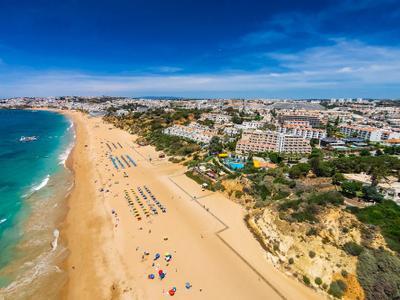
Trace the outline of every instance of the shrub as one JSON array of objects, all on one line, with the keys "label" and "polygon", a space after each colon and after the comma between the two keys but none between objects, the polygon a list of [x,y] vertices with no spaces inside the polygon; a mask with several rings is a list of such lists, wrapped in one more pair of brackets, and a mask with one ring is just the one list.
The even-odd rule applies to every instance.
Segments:
[{"label": "shrub", "polygon": [[243,192],[241,191],[236,190],[235,193],[235,198],[241,198],[243,196]]},{"label": "shrub", "polygon": [[305,275],[303,275],[303,281],[306,285],[310,285],[311,283],[309,278]]},{"label": "shrub", "polygon": [[399,272],[400,268],[400,258],[384,250],[373,250],[365,249],[358,258],[357,269],[357,278],[365,292],[366,299],[398,299],[400,292],[400,276]]},{"label": "shrub", "polygon": [[317,254],[313,251],[309,251],[309,256],[310,258],[314,258],[316,255]]},{"label": "shrub", "polygon": [[341,274],[344,278],[347,278],[348,274],[349,273],[345,270],[343,270],[342,269]]},{"label": "shrub", "polygon": [[363,247],[354,242],[348,242],[343,245],[343,247],[344,251],[348,254],[352,255],[353,256],[359,256],[362,252],[364,249]]},{"label": "shrub", "polygon": [[388,245],[391,249],[395,251],[400,252],[400,208],[394,201],[386,200],[381,203],[359,210],[356,214],[358,218],[361,222],[375,225],[379,226],[384,237]]},{"label": "shrub", "polygon": [[289,264],[293,264],[294,263],[294,259],[293,258],[289,258],[288,262]]},{"label": "shrub", "polygon": [[320,277],[316,277],[315,279],[315,283],[318,285],[321,285],[322,283],[322,279]]},{"label": "shrub", "polygon": [[318,232],[316,228],[315,227],[311,227],[306,233],[307,236],[313,236],[317,235]]},{"label": "shrub", "polygon": [[309,172],[311,168],[309,164],[307,163],[300,163],[291,167],[289,171],[289,177],[293,179],[294,179],[306,176],[308,172]]},{"label": "shrub", "polygon": [[345,291],[347,288],[346,284],[341,280],[336,280],[331,283],[328,292],[329,294],[337,298],[342,298],[342,295],[343,297]]},{"label": "shrub", "polygon": [[313,194],[308,198],[308,202],[311,203],[323,206],[327,204],[331,204],[336,206],[341,205],[344,203],[344,199],[342,195],[339,193],[335,191],[329,191],[323,193]]},{"label": "shrub", "polygon": [[352,197],[356,196],[357,192],[362,190],[362,183],[354,181],[349,180],[345,180],[347,181],[342,182],[341,187],[344,194],[350,197]]}]

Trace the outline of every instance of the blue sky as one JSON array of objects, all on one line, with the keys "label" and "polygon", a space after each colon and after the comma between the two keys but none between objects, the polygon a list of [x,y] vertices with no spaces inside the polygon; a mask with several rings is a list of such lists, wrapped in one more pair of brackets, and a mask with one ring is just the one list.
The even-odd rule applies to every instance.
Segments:
[{"label": "blue sky", "polygon": [[300,98],[323,97],[355,97],[400,98],[400,2],[396,0],[321,0],[293,1],[191,0],[133,0],[127,1],[55,0],[0,0],[0,97],[19,96],[78,95],[119,95],[130,96],[153,95],[168,95],[194,97],[277,97]]}]

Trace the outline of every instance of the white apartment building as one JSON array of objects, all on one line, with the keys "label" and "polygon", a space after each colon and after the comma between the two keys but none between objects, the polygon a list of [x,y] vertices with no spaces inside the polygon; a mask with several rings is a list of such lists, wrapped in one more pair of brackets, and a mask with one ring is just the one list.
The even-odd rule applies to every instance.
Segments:
[{"label": "white apartment building", "polygon": [[236,148],[236,152],[243,153],[255,152],[253,153],[271,151],[287,153],[311,153],[311,148],[309,140],[305,139],[300,136],[296,136],[272,131],[267,131],[255,130],[253,131],[245,131],[242,136],[242,137],[238,142]]},{"label": "white apartment building", "polygon": [[175,125],[171,127],[165,128],[163,131],[164,134],[186,138],[194,141],[200,143],[208,144],[213,136],[217,135],[217,131],[209,128],[196,123],[193,123],[187,126],[179,125]]},{"label": "white apartment building", "polygon": [[223,133],[229,136],[234,136],[239,134],[240,132],[240,130],[234,127],[225,127],[223,131]]},{"label": "white apartment building", "polygon": [[202,120],[206,120],[207,119],[220,124],[227,123],[231,121],[231,116],[222,114],[212,113],[204,113],[201,118]]},{"label": "white apartment building", "polygon": [[322,129],[317,129],[309,127],[304,127],[293,125],[285,125],[281,127],[278,127],[277,131],[284,134],[299,136],[304,137],[302,138],[310,140],[313,139],[317,139],[319,140],[325,138],[327,135],[326,131]]},{"label": "white apartment building", "polygon": [[378,142],[390,139],[395,139],[400,138],[400,134],[399,132],[395,132],[391,130],[379,129],[375,127],[363,127],[357,126],[345,125],[340,127],[340,132],[347,136],[355,136],[371,142]]},{"label": "white apartment building", "polygon": [[264,126],[265,124],[265,122],[259,121],[245,121],[241,124],[235,124],[234,127],[238,129],[243,130],[258,129]]}]

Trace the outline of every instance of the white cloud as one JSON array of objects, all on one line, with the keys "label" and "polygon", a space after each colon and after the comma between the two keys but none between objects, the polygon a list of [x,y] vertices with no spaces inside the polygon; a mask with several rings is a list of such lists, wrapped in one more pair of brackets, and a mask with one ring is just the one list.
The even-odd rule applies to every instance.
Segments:
[{"label": "white cloud", "polygon": [[117,75],[94,75],[75,72],[21,72],[13,74],[0,74],[0,97],[11,96],[24,96],[35,95],[39,96],[54,95],[129,95],[133,96],[148,95],[181,95],[194,96],[198,95],[219,96],[223,95],[232,96],[272,96],[311,97],[320,95],[325,97],[346,96],[345,92],[351,92],[355,96],[398,97],[400,93],[400,49],[395,48],[367,45],[358,41],[336,40],[331,46],[319,47],[313,47],[297,53],[286,54],[278,53],[267,53],[268,59],[274,58],[281,67],[282,71],[267,72],[261,71],[251,73],[238,71],[229,73],[209,74],[158,74],[127,76]]}]

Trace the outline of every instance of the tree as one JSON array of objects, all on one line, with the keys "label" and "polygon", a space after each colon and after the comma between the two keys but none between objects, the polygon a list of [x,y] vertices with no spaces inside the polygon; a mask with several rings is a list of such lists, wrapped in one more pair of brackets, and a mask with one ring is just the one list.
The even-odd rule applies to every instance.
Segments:
[{"label": "tree", "polygon": [[309,172],[311,168],[309,164],[307,163],[300,163],[293,166],[289,169],[289,177],[293,179],[294,179],[306,176],[308,172]]},{"label": "tree", "polygon": [[375,153],[375,156],[379,156],[383,155],[383,153],[381,149],[377,149]]},{"label": "tree", "polygon": [[213,136],[210,141],[209,146],[209,151],[211,154],[215,154],[220,153],[223,149],[223,147],[219,137],[217,136]]},{"label": "tree", "polygon": [[365,200],[370,201],[378,202],[379,203],[383,201],[384,199],[383,195],[378,192],[376,188],[377,187],[370,185],[372,186],[364,186],[362,187],[363,197]]},{"label": "tree", "polygon": [[332,177],[332,184],[336,185],[340,185],[342,182],[346,180],[346,179],[342,173],[335,173]]},{"label": "tree", "polygon": [[275,152],[270,152],[269,154],[268,152],[268,156],[270,160],[270,161],[276,164],[280,164],[278,163],[282,162],[283,158],[279,153]]},{"label": "tree", "polygon": [[232,122],[236,124],[242,124],[243,122],[243,120],[239,115],[235,114],[232,118]]},{"label": "tree", "polygon": [[342,182],[341,186],[342,190],[343,193],[348,196],[352,197],[356,196],[357,191],[360,191],[362,187],[362,184],[359,182],[349,180],[345,180],[347,181]]},{"label": "tree", "polygon": [[362,149],[359,154],[361,155],[359,156],[371,156],[370,150],[369,152],[367,149]]}]

